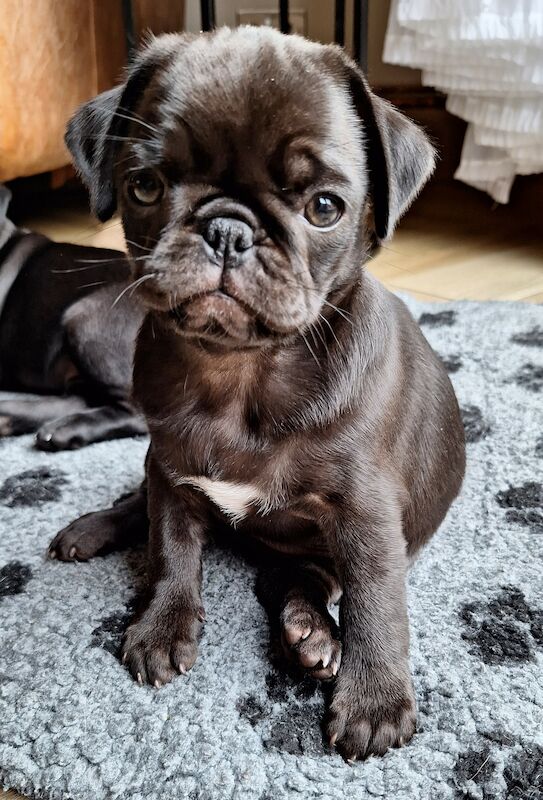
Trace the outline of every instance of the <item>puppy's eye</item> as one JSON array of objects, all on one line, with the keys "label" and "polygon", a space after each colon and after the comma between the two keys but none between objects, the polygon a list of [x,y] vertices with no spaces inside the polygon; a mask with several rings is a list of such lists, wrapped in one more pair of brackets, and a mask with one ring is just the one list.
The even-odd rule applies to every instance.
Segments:
[{"label": "puppy's eye", "polygon": [[320,194],[314,196],[308,203],[305,208],[305,217],[313,226],[321,228],[327,228],[333,226],[341,218],[344,208],[343,202],[338,197],[328,194]]},{"label": "puppy's eye", "polygon": [[161,199],[164,193],[164,183],[158,174],[152,170],[142,170],[130,176],[127,183],[127,191],[129,196],[135,203],[145,206],[151,206],[157,204]]}]

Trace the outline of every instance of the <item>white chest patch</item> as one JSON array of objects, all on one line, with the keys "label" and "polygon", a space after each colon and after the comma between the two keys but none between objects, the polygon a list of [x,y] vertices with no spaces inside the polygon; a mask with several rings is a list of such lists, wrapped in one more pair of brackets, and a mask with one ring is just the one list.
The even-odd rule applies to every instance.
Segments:
[{"label": "white chest patch", "polygon": [[243,521],[248,512],[248,508],[253,502],[262,506],[265,502],[265,498],[257,487],[251,484],[242,484],[233,482],[217,480],[199,476],[187,476],[176,480],[178,484],[189,484],[203,491],[222,512],[228,516],[233,524]]}]

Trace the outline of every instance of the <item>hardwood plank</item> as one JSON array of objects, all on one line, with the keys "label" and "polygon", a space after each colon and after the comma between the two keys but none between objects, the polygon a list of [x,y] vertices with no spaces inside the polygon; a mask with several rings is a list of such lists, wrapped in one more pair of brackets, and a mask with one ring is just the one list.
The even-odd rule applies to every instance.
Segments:
[{"label": "hardwood plank", "polygon": [[533,295],[528,296],[522,299],[524,300],[524,301],[532,303],[543,304],[543,291]]},{"label": "hardwood plank", "polygon": [[394,284],[401,288],[421,292],[425,292],[452,299],[470,298],[476,300],[518,300],[543,290],[543,253],[540,247],[534,246],[513,245],[506,248],[493,247],[481,248],[461,245],[455,254],[444,260],[422,266],[415,271],[402,273],[399,277],[394,278]]},{"label": "hardwood plank", "polygon": [[444,297],[425,292],[418,291],[397,286],[393,284],[387,284],[387,287],[393,292],[401,292],[409,295],[418,300],[425,302],[440,302],[438,303],[448,302],[449,298]]}]

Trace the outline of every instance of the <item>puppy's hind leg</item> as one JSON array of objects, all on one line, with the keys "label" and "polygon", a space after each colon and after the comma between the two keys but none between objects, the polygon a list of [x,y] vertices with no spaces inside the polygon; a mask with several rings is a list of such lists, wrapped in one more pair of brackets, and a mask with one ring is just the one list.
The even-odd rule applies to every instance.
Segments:
[{"label": "puppy's hind leg", "polygon": [[49,421],[40,427],[36,436],[36,445],[39,449],[49,451],[71,450],[80,448],[96,442],[107,441],[112,439],[145,434],[148,430],[144,419],[133,411],[131,407],[120,404],[89,408]]},{"label": "puppy's hind leg", "polygon": [[[39,429],[36,439],[36,446],[41,450],[54,451],[80,448],[92,443],[147,433],[147,428],[143,417],[138,414],[131,401],[132,367],[136,337],[144,315],[143,310],[123,293],[123,283],[107,285],[73,303],[64,313],[62,323],[66,350],[77,371],[77,393],[88,401],[84,407],[50,421]],[[67,384],[67,389],[74,391],[74,384]]]},{"label": "puppy's hind leg", "polygon": [[327,564],[296,560],[289,558],[281,564],[263,569],[259,573],[256,590],[258,598],[268,613],[272,627],[278,631],[283,651],[288,660],[309,673],[312,677],[323,680],[330,679],[337,674],[341,659],[341,645],[339,629],[328,610],[328,604],[339,600],[341,589],[334,573]]},{"label": "puppy's hind leg", "polygon": [[14,397],[0,401],[0,437],[15,436],[35,432],[44,424],[58,417],[80,412],[88,408],[84,399],[76,396],[61,397],[53,396],[40,396],[29,398],[25,397],[18,398]]},{"label": "puppy's hind leg", "polygon": [[144,484],[137,491],[116,501],[111,508],[87,514],[77,519],[57,534],[49,546],[47,557],[64,561],[86,561],[96,556],[133,546],[146,539],[148,535],[147,494]]}]

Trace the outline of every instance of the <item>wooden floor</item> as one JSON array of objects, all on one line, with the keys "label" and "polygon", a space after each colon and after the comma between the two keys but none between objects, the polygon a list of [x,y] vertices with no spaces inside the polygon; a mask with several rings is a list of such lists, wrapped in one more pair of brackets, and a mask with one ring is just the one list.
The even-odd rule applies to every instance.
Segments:
[{"label": "wooden floor", "polygon": [[[488,300],[521,300],[543,304],[543,231],[532,227],[507,208],[493,208],[487,197],[455,183],[433,188],[422,196],[391,240],[369,266],[370,270],[391,289],[405,291],[423,300],[440,301],[463,299]],[[70,241],[108,247],[123,248],[124,244],[120,223],[116,220],[100,225],[90,216],[81,197],[59,195],[48,199],[41,208],[19,216],[18,222],[60,241]],[[0,793],[1,800],[19,800],[20,796],[13,792]]]}]

